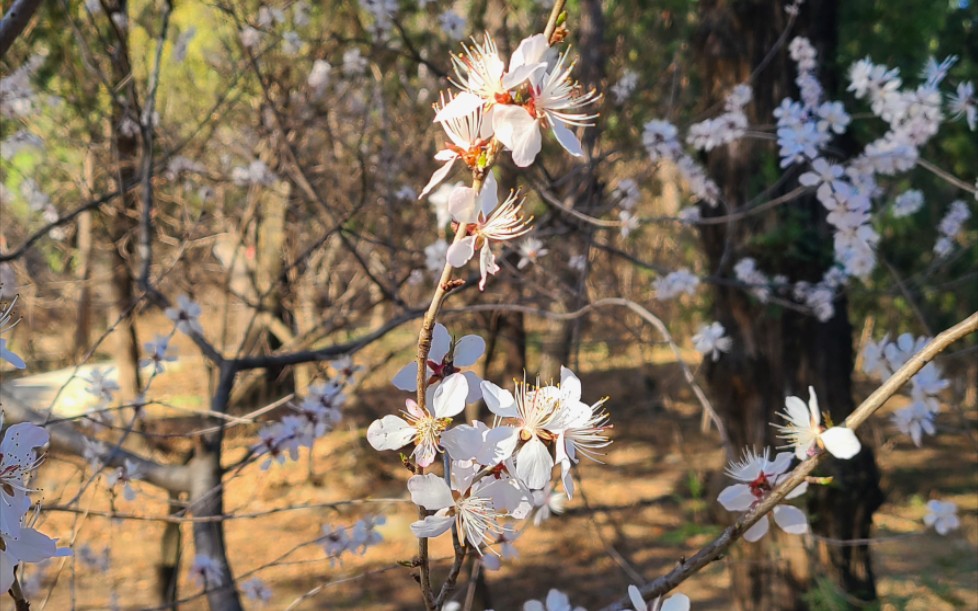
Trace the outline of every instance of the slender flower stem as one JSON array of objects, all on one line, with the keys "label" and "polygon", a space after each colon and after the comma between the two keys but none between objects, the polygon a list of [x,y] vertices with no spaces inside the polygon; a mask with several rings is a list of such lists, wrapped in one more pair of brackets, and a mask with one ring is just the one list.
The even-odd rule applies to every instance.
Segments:
[{"label": "slender flower stem", "polygon": [[[801,463],[790,473],[788,477],[755,506],[743,515],[715,539],[691,557],[685,558],[672,571],[639,589],[644,597],[662,596],[705,567],[722,556],[747,530],[784,500],[789,493],[806,480],[827,454],[822,452]],[[844,422],[849,429],[856,429],[862,424],[919,371],[929,362],[955,342],[978,330],[978,311],[969,317],[941,333],[922,350],[910,359],[856,408]],[[615,611],[627,607],[629,598],[623,598],[606,607],[601,611]]]}]

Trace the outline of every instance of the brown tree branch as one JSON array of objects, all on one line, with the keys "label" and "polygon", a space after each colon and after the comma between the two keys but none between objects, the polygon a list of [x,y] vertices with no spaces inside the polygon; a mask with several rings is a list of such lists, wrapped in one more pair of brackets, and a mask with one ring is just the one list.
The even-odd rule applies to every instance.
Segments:
[{"label": "brown tree branch", "polygon": [[[824,451],[801,463],[791,472],[786,480],[775,488],[771,493],[717,537],[694,555],[683,560],[669,573],[640,588],[641,593],[647,597],[656,597],[664,595],[697,572],[721,557],[752,526],[784,500],[789,493],[806,480],[826,456]],[[855,409],[845,422],[846,428],[855,429],[862,424],[919,371],[939,354],[957,341],[978,330],[978,311],[969,317],[943,332],[909,360]],[[616,611],[628,606],[628,598],[624,597],[606,607],[601,611]]]},{"label": "brown tree branch", "polygon": [[16,38],[21,34],[40,5],[42,0],[15,0],[0,20],[0,58],[4,57]]}]

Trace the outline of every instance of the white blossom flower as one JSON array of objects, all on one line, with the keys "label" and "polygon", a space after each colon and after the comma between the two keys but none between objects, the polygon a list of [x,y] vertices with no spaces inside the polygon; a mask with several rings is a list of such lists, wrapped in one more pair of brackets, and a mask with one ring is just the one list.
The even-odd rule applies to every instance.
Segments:
[{"label": "white blossom flower", "polygon": [[452,194],[449,206],[455,221],[466,226],[467,236],[449,246],[447,254],[448,263],[457,268],[464,266],[474,255],[477,249],[480,253],[480,290],[484,290],[489,275],[493,275],[500,271],[491,248],[492,241],[508,241],[522,236],[532,230],[528,223],[531,219],[524,218],[522,211],[523,201],[516,192],[511,193],[507,199],[497,205],[497,183],[490,172],[479,193],[468,187],[458,187]]},{"label": "white blossom flower", "polygon": [[223,580],[221,567],[216,559],[206,554],[198,553],[194,559],[190,569],[190,576],[192,581],[197,584],[206,589],[216,587],[221,585]]},{"label": "white blossom flower", "polygon": [[250,600],[258,602],[262,604],[266,604],[270,602],[272,597],[272,591],[264,581],[257,577],[254,577],[242,583],[241,588],[242,593]]},{"label": "white blossom flower", "polygon": [[493,114],[493,129],[497,139],[511,151],[514,163],[519,167],[528,167],[542,148],[541,130],[549,127],[560,145],[571,155],[578,157],[583,155],[580,141],[570,128],[576,126],[590,126],[598,114],[588,114],[580,109],[596,102],[601,97],[594,89],[582,94],[578,91],[579,85],[569,77],[574,64],[567,64],[568,51],[559,56],[554,67],[546,73],[539,85],[534,83],[529,92],[529,98],[525,105],[505,104],[495,106]]},{"label": "white blossom flower", "polygon": [[921,209],[924,202],[923,193],[918,190],[908,190],[896,196],[892,210],[893,217],[899,218],[909,216],[914,214]]},{"label": "white blossom flower", "polygon": [[318,95],[322,95],[329,83],[332,70],[332,66],[325,59],[316,59],[307,78],[307,83],[312,90]]},{"label": "white blossom flower", "polygon": [[[444,148],[436,152],[435,159],[444,162],[443,166],[436,171],[422,191],[419,198],[423,198],[446,177],[454,165],[456,160],[460,159],[470,168],[476,168],[480,158],[490,140],[491,132],[489,125],[483,122],[483,112],[480,107],[471,113],[446,119],[441,124],[449,139]],[[445,108],[453,99],[450,93],[448,99],[442,93],[440,101],[440,108]]]},{"label": "white blossom flower", "polygon": [[975,131],[978,126],[978,100],[975,96],[973,83],[969,82],[963,82],[958,84],[955,95],[949,96],[948,103],[948,109],[952,114],[952,119],[957,119],[963,116],[970,130]]},{"label": "white blossom flower", "polygon": [[[729,486],[720,493],[718,500],[728,511],[747,511],[767,496],[769,492],[788,476],[786,472],[791,463],[792,455],[788,452],[779,453],[773,461],[769,460],[769,452],[767,447],[760,456],[752,450],[745,450],[742,461],[732,461],[727,470],[728,475],[734,479],[743,482]],[[781,529],[790,534],[802,534],[808,531],[808,523],[805,514],[798,508],[784,504],[775,506],[772,512],[775,521]],[[769,521],[766,514],[744,533],[744,539],[750,542],[755,542],[765,535],[769,528]],[[802,483],[784,498],[788,499],[795,498],[807,491],[807,483]]]},{"label": "white blossom flower", "polygon": [[105,369],[96,368],[91,371],[89,375],[85,380],[87,384],[85,391],[99,400],[101,404],[111,403],[114,397],[114,393],[121,389],[115,377],[111,377],[114,368],[110,367]]},{"label": "white blossom flower", "polygon": [[957,515],[958,508],[956,504],[950,501],[930,500],[927,504],[928,513],[924,516],[924,522],[928,527],[933,526],[936,531],[941,535],[946,535],[952,530],[959,528],[960,521]]},{"label": "white blossom flower", "polygon": [[449,244],[443,239],[440,238],[424,248],[425,257],[425,266],[428,271],[436,274],[441,272],[446,262],[446,258]]},{"label": "white blossom flower", "polygon": [[528,265],[535,262],[540,258],[548,254],[549,250],[545,248],[542,241],[534,237],[528,237],[521,241],[518,248],[521,258],[517,265],[517,269],[523,269]]},{"label": "white blossom flower", "polygon": [[701,326],[698,333],[692,337],[695,349],[705,356],[710,356],[714,362],[719,359],[721,352],[729,352],[733,342],[731,338],[725,336],[725,330],[722,324],[718,322],[712,322],[711,324]]},{"label": "white blossom flower", "polygon": [[568,595],[556,589],[550,589],[544,602],[535,599],[526,601],[523,606],[523,611],[585,611],[584,607],[572,607]]},{"label": "white blossom flower", "polygon": [[118,468],[111,472],[106,476],[106,482],[110,488],[122,482],[123,486],[123,495],[126,501],[131,502],[135,500],[137,495],[130,483],[142,479],[142,473],[139,465],[130,459],[126,459],[123,466]]},{"label": "white blossom flower", "polygon": [[[432,340],[427,362],[427,371],[429,388],[465,367],[472,367],[485,351],[485,341],[478,335],[467,335],[455,341],[445,326],[437,323],[432,332]],[[408,392],[415,392],[417,388],[417,361],[412,361],[401,368],[392,381],[395,387]],[[468,384],[468,393],[465,403],[473,403],[481,398],[479,387],[482,379],[472,371],[463,372]]]},{"label": "white blossom flower", "polygon": [[416,447],[411,454],[418,466],[425,468],[431,465],[437,453],[441,434],[450,423],[452,418],[464,410],[466,396],[468,392],[468,383],[464,375],[456,373],[447,377],[434,390],[430,409],[422,410],[414,400],[407,399],[403,418],[389,414],[373,422],[369,427],[367,433],[367,441],[378,451],[398,449],[413,441]]},{"label": "white blossom flower", "polygon": [[14,581],[14,568],[21,563],[38,563],[53,557],[67,557],[72,555],[72,549],[63,547],[58,549],[56,539],[51,538],[30,527],[24,526],[16,536],[6,534],[0,535],[0,540],[3,544],[0,548],[0,587],[9,590]]},{"label": "white blossom flower", "polygon": [[657,300],[664,301],[670,300],[684,293],[688,295],[693,295],[700,283],[699,278],[693,274],[686,268],[682,268],[663,277],[657,278],[652,284]]},{"label": "white blossom flower", "polygon": [[690,600],[685,594],[677,594],[665,599],[659,597],[653,601],[651,605],[647,603],[642,596],[637,586],[633,585],[629,585],[628,590],[629,597],[635,611],[689,611],[690,605]]},{"label": "white blossom flower", "polygon": [[934,435],[936,431],[934,424],[935,413],[923,402],[914,402],[908,407],[895,411],[891,417],[900,432],[910,436],[915,446],[921,447],[923,434]]},{"label": "white blossom flower", "polygon": [[176,307],[169,307],[165,309],[165,315],[176,324],[177,331],[187,334],[195,333],[199,335],[203,335],[203,330],[199,318],[202,311],[200,306],[194,302],[186,295],[179,295]]},{"label": "white blossom flower", "polygon": [[629,98],[636,88],[638,83],[638,73],[630,69],[625,69],[618,81],[609,88],[613,95],[617,104],[622,104],[625,100]]},{"label": "white blossom flower", "polygon": [[432,474],[412,476],[408,481],[408,488],[413,502],[435,513],[411,524],[411,530],[419,538],[435,537],[447,532],[454,523],[462,539],[481,554],[481,547],[485,544],[491,544],[504,529],[499,520],[510,513],[513,503],[521,498],[521,492],[506,479],[484,478],[470,485],[468,481],[457,485],[453,477],[454,490],[439,476]]},{"label": "white blossom flower", "polygon": [[341,68],[344,75],[353,77],[362,75],[365,71],[369,61],[363,57],[359,48],[353,48],[344,52],[342,59],[342,64]]},{"label": "white blossom flower", "polygon": [[464,35],[466,28],[466,19],[457,13],[449,9],[441,13],[438,17],[439,24],[447,37],[453,40],[460,40]]},{"label": "white blossom flower", "polygon": [[795,456],[800,460],[804,460],[816,452],[816,447],[824,449],[837,458],[848,459],[856,455],[861,449],[861,444],[853,431],[843,426],[836,426],[826,429],[821,423],[821,416],[814,388],[809,386],[810,397],[807,407],[801,398],[790,396],[785,399],[786,410],[777,414],[789,423],[785,425],[772,424],[779,432],[779,436],[789,442],[788,447],[794,448]]},{"label": "white blossom flower", "polygon": [[249,26],[245,26],[240,32],[239,36],[242,44],[245,48],[253,50],[257,48],[261,41],[262,32],[253,27]]},{"label": "white blossom flower", "polygon": [[154,370],[154,374],[162,374],[165,370],[164,363],[177,361],[177,357],[170,351],[169,346],[170,337],[157,334],[154,341],[144,344],[144,349],[149,357],[139,361],[140,367],[145,367],[152,366]]},{"label": "white blossom flower", "polygon": [[481,44],[473,40],[471,47],[463,45],[464,54],[452,57],[456,78],[451,82],[462,91],[436,113],[434,122],[440,122],[470,114],[481,108],[487,111],[498,102],[510,102],[513,98],[508,92],[547,67],[541,60],[549,47],[544,36],[539,34],[523,40],[511,58],[508,72],[492,38],[487,33]]}]

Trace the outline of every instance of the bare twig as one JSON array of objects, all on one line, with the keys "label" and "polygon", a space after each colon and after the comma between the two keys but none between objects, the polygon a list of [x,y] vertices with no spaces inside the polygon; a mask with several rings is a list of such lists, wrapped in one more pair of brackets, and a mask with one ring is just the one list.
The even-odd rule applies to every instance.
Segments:
[{"label": "bare twig", "polygon": [[15,0],[0,20],[0,57],[5,56],[7,51],[16,39],[23,31],[41,3],[41,0]]}]

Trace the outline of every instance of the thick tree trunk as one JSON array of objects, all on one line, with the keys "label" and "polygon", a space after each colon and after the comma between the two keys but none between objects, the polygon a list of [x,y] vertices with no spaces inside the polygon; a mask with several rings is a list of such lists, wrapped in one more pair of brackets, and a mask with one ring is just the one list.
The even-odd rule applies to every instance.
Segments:
[{"label": "thick tree trunk", "polygon": [[[814,317],[760,302],[739,287],[715,286],[713,317],[723,324],[734,341],[734,351],[706,368],[715,406],[725,420],[734,447],[777,445],[770,423],[776,420],[775,412],[783,408],[785,395],[793,394],[807,399],[807,386],[814,386],[822,405],[838,422],[851,411],[852,332],[844,298],[837,300],[835,317],[821,324]],[[730,224],[703,226],[701,233],[709,270],[731,277],[734,263],[751,255],[768,275],[785,274],[791,280],[817,281],[822,277],[833,246],[823,210],[810,196],[768,213]],[[739,549],[731,565],[735,596],[744,609],[804,609],[802,596],[813,578],[826,574],[851,595],[870,601],[876,597],[868,547],[850,546],[823,549],[824,566],[809,566],[797,540],[787,545],[770,541]],[[781,4],[759,0],[747,1],[710,0],[700,5],[701,27],[695,46],[704,84],[706,108],[719,104],[734,85],[747,82],[753,70],[761,63],[787,25]],[[872,451],[867,448],[852,461],[829,461],[828,470],[838,484],[809,492],[813,531],[827,536],[844,539],[869,537],[872,514],[883,500]],[[776,151],[770,143],[744,139],[707,155],[708,172],[717,182],[728,209],[705,210],[704,216],[732,213],[757,192],[754,177],[761,175],[765,164],[776,164]],[[773,110],[786,95],[796,97],[794,86],[795,68],[783,47],[753,80],[754,98],[747,112],[752,123],[770,123]],[[808,37],[818,51],[823,66],[831,70],[835,50],[836,2],[830,1],[806,5],[794,33]],[[795,254],[782,246],[762,246],[757,238],[764,233],[776,237],[788,221],[801,226],[806,246],[804,254]]]}]

